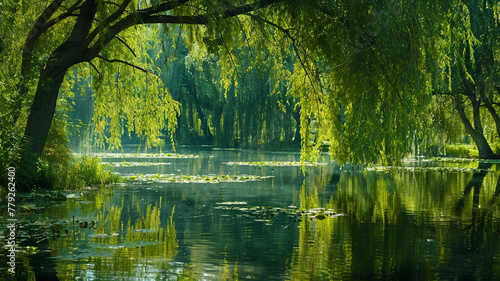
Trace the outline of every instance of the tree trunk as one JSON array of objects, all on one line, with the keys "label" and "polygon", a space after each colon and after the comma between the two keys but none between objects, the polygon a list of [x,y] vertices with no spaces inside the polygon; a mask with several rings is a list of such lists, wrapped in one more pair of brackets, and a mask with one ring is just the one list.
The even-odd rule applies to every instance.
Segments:
[{"label": "tree trunk", "polygon": [[25,129],[23,140],[28,144],[19,165],[26,172],[25,179],[23,179],[24,185],[20,185],[22,190],[27,190],[31,189],[37,171],[36,162],[42,151],[53,119],[56,107],[59,90],[64,79],[65,74],[70,67],[85,60],[84,55],[85,49],[82,49],[82,45],[91,27],[96,10],[96,6],[93,0],[87,0],[82,6],[78,17],[71,34],[68,39],[53,51],[40,73],[37,88]]},{"label": "tree trunk", "polygon": [[473,139],[478,149],[480,159],[494,159],[499,158],[493,151],[485,137],[479,122],[479,111],[474,110],[474,116],[476,128],[473,127],[470,121],[466,115],[462,106],[457,104],[455,107],[467,132]]},{"label": "tree trunk", "polygon": [[64,73],[61,73],[50,77],[49,74],[45,75],[41,75],[37,91],[31,109],[25,130],[24,138],[29,141],[31,148],[31,152],[37,156],[41,154],[44,145],[48,134],[55,111],[59,89],[63,81]]},{"label": "tree trunk", "polygon": [[207,118],[201,106],[197,93],[196,86],[194,81],[190,82],[192,83],[186,82],[186,84],[190,89],[192,96],[195,107],[196,110],[201,122],[201,128],[207,142],[212,143],[214,138],[211,132],[210,131]]}]

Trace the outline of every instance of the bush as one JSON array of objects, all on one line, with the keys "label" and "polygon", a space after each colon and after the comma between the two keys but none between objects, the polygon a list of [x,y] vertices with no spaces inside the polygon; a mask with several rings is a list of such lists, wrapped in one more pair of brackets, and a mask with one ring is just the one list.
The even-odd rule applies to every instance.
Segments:
[{"label": "bush", "polygon": [[42,155],[42,161],[39,161],[37,180],[38,186],[54,189],[78,189],[90,186],[97,186],[105,184],[115,183],[121,180],[120,176],[106,170],[107,166],[100,164],[101,160],[97,158],[85,156],[79,157],[72,157],[69,150],[65,123],[54,118]]},{"label": "bush", "polygon": [[476,157],[478,156],[478,152],[475,146],[475,145],[462,144],[458,144],[456,145],[447,145],[445,146],[446,150],[446,156],[449,157],[460,157],[464,158],[471,157]]},{"label": "bush", "polygon": [[96,186],[120,182],[123,179],[118,175],[113,173],[107,170],[107,166],[102,164],[100,158],[85,156],[75,158],[74,162],[70,166],[67,172],[67,176],[66,183],[62,185],[70,189],[77,189],[89,186]]}]

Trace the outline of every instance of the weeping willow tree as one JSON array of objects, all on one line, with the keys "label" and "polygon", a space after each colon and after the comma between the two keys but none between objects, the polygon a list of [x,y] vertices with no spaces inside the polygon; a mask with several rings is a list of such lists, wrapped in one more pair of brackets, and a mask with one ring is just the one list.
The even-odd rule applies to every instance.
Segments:
[{"label": "weeping willow tree", "polygon": [[457,2],[452,4],[447,2],[436,4],[432,8],[436,8],[447,22],[448,26],[439,26],[435,22],[432,28],[434,32],[439,31],[442,39],[436,42],[435,47],[439,51],[436,62],[439,66],[433,81],[436,95],[452,107],[461,121],[465,130],[475,142],[481,158],[498,158],[491,147],[491,142],[497,142],[500,135],[500,118],[498,114],[499,83],[498,70],[498,49],[499,45],[498,34],[499,5],[497,1],[474,1]]},{"label": "weeping willow tree", "polygon": [[[245,46],[235,47],[232,51],[235,58],[239,63],[236,74],[227,93],[218,79],[222,75],[219,53],[213,53],[197,48],[188,49],[185,45],[183,37],[175,36],[180,32],[178,28],[169,30],[163,41],[164,47],[164,58],[156,62],[163,71],[162,78],[169,87],[172,97],[181,103],[181,112],[179,116],[175,139],[179,144],[212,144],[218,147],[269,148],[283,148],[293,146],[298,139],[295,135],[298,127],[294,118],[298,113],[294,100],[291,96],[286,94],[287,89],[286,85],[287,81],[275,81],[272,70],[274,66],[265,59],[255,65],[253,53],[264,52],[269,56],[269,51]],[[292,58],[288,58],[286,62],[291,71]],[[242,35],[247,31],[242,30]]]},{"label": "weeping willow tree", "polygon": [[[300,110],[300,128],[303,159],[316,158],[322,144],[329,141],[331,155],[343,163],[397,162],[410,151],[413,140],[425,133],[431,118],[429,106],[437,96],[450,97],[443,100],[455,109],[466,130],[475,141],[483,158],[495,157],[485,137],[484,114],[490,114],[498,130],[500,123],[497,113],[496,61],[498,5],[491,1],[443,1],[438,4],[432,1],[297,1],[261,0],[248,1],[188,0],[169,1],[95,0],[56,0],[39,2],[17,1],[2,2],[1,21],[1,60],[4,67],[0,73],[3,115],[16,130],[23,133],[32,154],[39,157],[45,143],[60,93],[72,89],[64,86],[70,69],[75,66],[91,77],[96,99],[94,123],[101,138],[116,147],[120,146],[119,136],[127,129],[147,138],[148,144],[155,145],[164,126],[174,131],[179,107],[159,78],[162,70],[152,64],[158,53],[150,51],[159,43],[158,24],[166,30],[175,24],[180,27],[175,36],[182,37],[191,52],[195,50],[200,59],[208,54],[217,54],[220,77],[212,80],[222,88],[223,102],[238,94],[239,72],[270,64],[274,91],[279,94],[283,85],[278,81],[286,81],[286,92],[297,100],[296,108]],[[2,150],[7,142],[9,129],[2,129]],[[245,52],[251,56],[246,65],[238,57]],[[286,60],[293,57],[293,71],[289,70]]]}]

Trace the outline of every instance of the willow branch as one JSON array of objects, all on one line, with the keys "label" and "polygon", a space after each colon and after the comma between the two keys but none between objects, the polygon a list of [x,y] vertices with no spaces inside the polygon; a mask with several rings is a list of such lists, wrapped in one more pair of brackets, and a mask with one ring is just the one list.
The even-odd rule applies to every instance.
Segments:
[{"label": "willow branch", "polygon": [[133,55],[135,57],[137,57],[135,53],[131,47],[125,42],[125,40],[118,36],[116,36],[116,39],[126,46],[130,51]]},{"label": "willow branch", "polygon": [[[126,8],[131,1],[132,0],[125,0],[116,11],[105,20],[104,25],[105,26],[109,25],[111,23],[119,18],[124,12]],[[95,28],[94,29],[85,40],[83,48],[87,48],[90,44],[96,37],[99,33],[99,26]]]},{"label": "willow branch", "polygon": [[247,14],[251,17],[263,22],[276,28],[282,32],[287,37],[291,40],[294,51],[299,61],[305,72],[306,76],[309,81],[315,95],[316,106],[319,114],[320,110],[319,103],[319,95],[316,89],[314,81],[315,79],[312,78],[311,74],[308,69],[309,69],[303,57],[301,56],[298,43],[301,43],[290,33],[290,29],[287,29],[277,24],[267,20],[261,17],[249,14]]},{"label": "willow branch", "polygon": [[126,61],[118,59],[109,59],[99,55],[95,57],[98,58],[110,63],[121,63],[131,67],[142,71],[146,73],[155,75],[155,76],[159,77],[157,74],[149,70],[135,65]]},{"label": "willow branch", "polygon": [[90,61],[89,62],[89,63],[94,69],[98,74],[99,75],[101,75],[100,71],[99,71],[95,65]]}]

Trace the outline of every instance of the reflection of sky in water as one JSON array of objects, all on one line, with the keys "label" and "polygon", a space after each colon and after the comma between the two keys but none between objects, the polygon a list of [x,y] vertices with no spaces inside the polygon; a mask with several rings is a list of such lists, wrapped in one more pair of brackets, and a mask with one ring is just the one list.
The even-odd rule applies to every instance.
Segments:
[{"label": "reflection of sky in water", "polygon": [[[237,275],[240,280],[307,280],[354,279],[359,280],[382,279],[462,279],[500,276],[500,213],[496,172],[473,176],[471,172],[447,173],[436,171],[404,172],[389,173],[372,171],[358,172],[332,164],[307,168],[305,175],[296,167],[224,165],[225,162],[278,161],[298,161],[299,153],[265,153],[235,150],[181,151],[177,153],[196,154],[199,158],[184,158],[162,159],[167,165],[114,167],[115,171],[123,173],[150,173],[192,175],[259,175],[272,177],[264,180],[238,183],[164,183],[146,182],[130,183],[115,189],[113,193],[98,195],[96,199],[84,196],[70,200],[61,207],[48,212],[48,216],[66,220],[95,221],[109,231],[114,220],[105,218],[117,208],[122,208],[113,233],[99,233],[98,229],[80,228],[74,223],[58,224],[60,229],[70,231],[49,242],[51,259],[59,273],[60,280],[120,280],[121,276],[133,280],[233,280]],[[477,167],[477,163],[435,162],[409,162],[403,166]],[[147,208],[157,206],[162,232],[148,226]],[[166,233],[174,206],[175,242]],[[44,262],[35,255],[31,259],[37,273]],[[127,162],[145,162],[144,159],[126,159]]]}]

